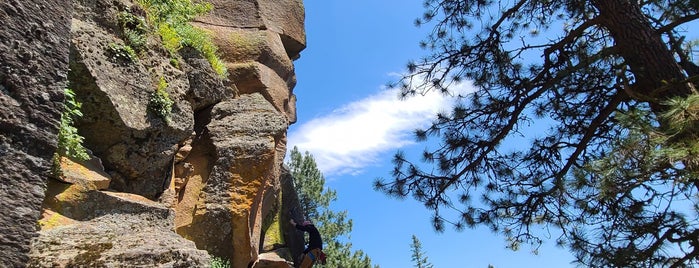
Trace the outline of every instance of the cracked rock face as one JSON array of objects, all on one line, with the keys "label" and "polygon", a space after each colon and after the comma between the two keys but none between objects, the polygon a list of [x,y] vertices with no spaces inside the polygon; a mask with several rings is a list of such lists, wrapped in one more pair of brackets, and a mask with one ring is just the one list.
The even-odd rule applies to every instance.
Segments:
[{"label": "cracked rock face", "polygon": [[197,19],[195,25],[214,33],[214,39],[227,63],[230,74],[229,78],[243,94],[256,92],[261,94],[280,112],[285,114],[290,124],[296,122],[295,97],[292,90],[296,82],[292,61],[300,57],[300,52],[306,47],[306,39],[304,27],[305,11],[301,0],[287,0],[283,1],[267,0],[212,0],[214,10],[209,14]]},{"label": "cracked rock face", "polygon": [[152,224],[156,222],[163,222],[163,219],[143,214],[137,216],[132,214],[110,214],[92,220],[70,224],[43,231],[34,244],[31,255],[30,267],[94,267],[98,266],[115,267],[209,267],[210,258],[206,251],[195,249],[194,243],[183,238],[171,231],[171,226]]},{"label": "cracked rock face", "polygon": [[216,255],[230,258],[234,267],[244,267],[256,258],[259,252],[260,236],[262,223],[263,197],[278,184],[278,169],[276,145],[283,137],[287,127],[285,118],[280,114],[259,94],[251,94],[217,104],[211,112],[211,121],[207,126],[208,131],[205,138],[216,154],[206,156],[193,151],[184,161],[195,168],[205,162],[208,168],[205,185],[199,181],[201,176],[192,179],[192,189],[187,186],[184,196],[198,197],[190,201],[195,204],[183,205],[177,208],[178,212],[189,216],[176,223],[178,233],[195,241],[198,247],[204,248]]},{"label": "cracked rock face", "polygon": [[[191,22],[211,36],[228,71],[227,78],[217,75],[202,54],[187,46],[171,56],[153,29],[144,39],[146,43],[135,59],[129,60],[122,55],[128,43],[120,17],[125,14],[146,21],[147,13],[132,0],[77,0],[70,2],[44,0],[8,1],[0,2],[0,37],[0,121],[0,166],[6,175],[0,185],[0,199],[5,205],[0,211],[0,267],[133,266],[208,267],[211,255],[230,260],[233,267],[288,267],[303,248],[303,238],[287,224],[289,207],[298,207],[293,187],[283,171],[287,127],[296,121],[294,61],[305,47],[304,10],[302,0],[213,0],[214,11]],[[90,161],[61,158],[55,164],[61,175],[50,173],[64,99],[63,90],[67,87],[75,91],[83,116],[74,123],[93,157]],[[159,87],[167,92],[173,107],[169,117],[163,117],[150,109],[152,95]]]},{"label": "cracked rock face", "polygon": [[0,184],[0,226],[0,267],[22,267],[27,262],[31,239],[36,235],[36,223],[41,214],[41,205],[45,189],[45,180],[49,173],[53,154],[56,149],[56,143],[68,67],[68,51],[70,31],[69,27],[72,8],[63,1],[49,0],[14,1],[0,1],[0,37],[0,130],[0,169],[3,173]]},{"label": "cracked rock face", "polygon": [[[175,181],[178,197],[176,223],[178,233],[195,241],[198,247],[206,249],[214,255],[229,258],[233,267],[245,267],[258,259],[270,219],[279,209],[283,209],[280,196],[291,195],[292,189],[281,187],[281,168],[286,150],[286,128],[296,121],[295,97],[292,90],[296,83],[293,62],[305,46],[304,17],[303,3],[298,0],[279,1],[261,0],[213,0],[214,11],[198,19],[192,24],[211,33],[228,69],[228,79],[235,87],[239,96],[232,100],[225,100],[198,114],[196,132],[187,157],[175,163]],[[298,233],[281,223],[276,231],[283,233],[287,241],[302,241]],[[287,244],[296,255],[302,250],[303,242]],[[282,217],[275,219],[284,223],[288,222],[288,216],[284,212]]]},{"label": "cracked rock face", "polygon": [[[193,131],[194,120],[193,111],[186,94],[190,89],[188,75],[171,65],[168,57],[163,53],[152,52],[142,53],[137,62],[126,63],[114,59],[111,47],[125,43],[110,27],[121,10],[127,9],[129,4],[125,2],[121,5],[111,5],[105,0],[96,1],[97,5],[104,7],[101,14],[88,13],[84,15],[78,13],[72,21],[72,32],[69,79],[71,88],[75,91],[77,99],[83,103],[82,109],[83,115],[77,122],[77,127],[85,138],[85,144],[99,157],[103,160],[105,167],[112,178],[111,189],[138,194],[153,199],[161,194],[168,180],[173,158],[179,142],[190,136]],[[160,79],[167,82],[167,90],[174,103],[170,120],[163,120],[148,109],[152,92],[158,87]],[[86,8],[82,6],[75,9]]]}]

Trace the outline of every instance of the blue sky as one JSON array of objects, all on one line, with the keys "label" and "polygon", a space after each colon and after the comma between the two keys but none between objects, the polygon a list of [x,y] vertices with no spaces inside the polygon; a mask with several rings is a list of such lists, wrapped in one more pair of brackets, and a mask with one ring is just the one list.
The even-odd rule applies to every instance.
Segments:
[{"label": "blue sky", "polygon": [[[430,123],[436,111],[448,109],[450,100],[438,95],[433,95],[401,101],[397,99],[397,93],[386,89],[384,85],[403,71],[406,63],[426,53],[417,46],[430,28],[416,28],[412,22],[423,13],[422,0],[364,0],[346,1],[324,0],[305,0],[307,47],[295,63],[298,82],[294,92],[297,96],[298,122],[289,128],[289,148],[296,146],[313,154],[327,181],[325,185],[338,191],[338,199],[334,204],[335,210],[347,210],[355,225],[350,239],[354,249],[361,249],[371,258],[373,263],[385,268],[412,267],[410,246],[413,233],[419,238],[430,261],[437,268],[462,267],[487,267],[490,263],[497,268],[518,267],[572,267],[572,256],[564,249],[556,248],[553,240],[546,242],[535,256],[527,245],[516,252],[506,249],[504,237],[492,233],[486,229],[466,229],[457,233],[448,227],[444,233],[435,233],[430,224],[431,212],[412,199],[396,200],[372,189],[372,182],[378,177],[390,178],[392,155],[399,149],[415,157],[427,145],[414,142],[411,131]],[[469,91],[469,85],[461,85],[459,91]]]}]

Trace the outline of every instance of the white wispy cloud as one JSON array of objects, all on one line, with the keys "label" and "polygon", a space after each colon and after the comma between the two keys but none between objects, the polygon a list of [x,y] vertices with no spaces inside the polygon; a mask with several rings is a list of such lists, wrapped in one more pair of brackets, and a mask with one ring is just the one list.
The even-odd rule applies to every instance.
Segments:
[{"label": "white wispy cloud", "polygon": [[[289,148],[298,147],[301,152],[308,151],[314,156],[319,168],[326,176],[361,172],[363,168],[375,162],[379,154],[395,150],[413,143],[414,139],[412,135],[414,130],[428,126],[435,117],[436,112],[448,110],[453,105],[454,98],[435,92],[430,92],[424,96],[420,95],[401,100],[397,90],[384,90],[354,102],[348,103],[328,114],[317,117],[293,127],[289,134],[288,141]],[[472,86],[468,84],[462,84],[451,88],[462,94],[472,91]]]}]

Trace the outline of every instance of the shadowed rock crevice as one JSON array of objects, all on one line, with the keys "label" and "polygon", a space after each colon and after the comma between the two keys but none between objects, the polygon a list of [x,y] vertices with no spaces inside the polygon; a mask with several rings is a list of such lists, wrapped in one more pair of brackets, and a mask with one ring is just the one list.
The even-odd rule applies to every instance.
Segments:
[{"label": "shadowed rock crevice", "polygon": [[197,213],[205,211],[204,205],[201,201],[202,190],[207,183],[216,157],[214,146],[207,129],[203,129],[197,133],[190,145],[183,146],[178,154],[178,158],[182,160],[176,159],[174,184],[172,186],[177,197],[176,203],[174,205],[177,212],[175,220],[175,226],[178,233],[188,239],[193,240],[196,232],[197,226],[193,226],[193,220]]}]

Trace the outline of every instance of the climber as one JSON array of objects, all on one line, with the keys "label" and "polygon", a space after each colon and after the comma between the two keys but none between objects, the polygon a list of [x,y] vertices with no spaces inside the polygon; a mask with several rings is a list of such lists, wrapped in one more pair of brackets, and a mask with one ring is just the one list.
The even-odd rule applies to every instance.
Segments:
[{"label": "climber", "polygon": [[322,251],[322,240],[318,230],[310,221],[305,221],[300,225],[296,223],[292,218],[290,222],[297,229],[309,233],[309,237],[308,246],[303,252],[301,261],[300,268],[308,268],[312,266],[317,261],[321,261],[324,265],[324,254]]}]

